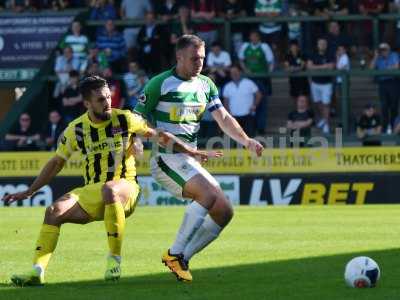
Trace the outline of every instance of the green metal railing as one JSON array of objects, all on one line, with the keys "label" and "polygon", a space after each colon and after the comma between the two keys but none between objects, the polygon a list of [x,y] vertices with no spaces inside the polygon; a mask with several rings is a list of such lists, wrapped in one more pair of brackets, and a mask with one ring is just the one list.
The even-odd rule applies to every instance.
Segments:
[{"label": "green metal railing", "polygon": [[[294,17],[290,16],[280,16],[272,18],[260,17],[249,17],[227,18],[213,18],[212,20],[198,19],[191,19],[191,22],[196,23],[211,23],[223,27],[223,38],[225,47],[229,52],[231,49],[231,27],[235,24],[252,24],[266,22],[288,23],[320,22],[338,21],[339,22],[353,22],[372,21],[372,26],[373,44],[375,48],[378,46],[380,39],[380,34],[379,25],[380,21],[393,21],[400,20],[400,14],[382,14],[377,16],[355,15],[339,15],[326,17],[320,16],[298,16]],[[116,20],[115,25],[119,27],[128,27],[139,26],[145,24],[144,19],[126,19],[122,20]],[[105,21],[89,21],[85,24],[90,27],[95,26],[101,26],[105,24]],[[156,24],[169,24],[168,22],[157,20]],[[176,23],[179,21],[171,21]]]}]

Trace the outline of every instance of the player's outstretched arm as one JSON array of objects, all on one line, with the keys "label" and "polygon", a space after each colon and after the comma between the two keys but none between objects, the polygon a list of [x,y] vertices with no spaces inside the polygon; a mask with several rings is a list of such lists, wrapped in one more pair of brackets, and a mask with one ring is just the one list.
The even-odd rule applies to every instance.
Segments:
[{"label": "player's outstretched arm", "polygon": [[49,183],[62,169],[65,163],[64,159],[56,155],[51,159],[47,163],[43,168],[38,176],[27,190],[22,192],[11,194],[4,196],[2,200],[6,203],[13,203],[11,202],[22,200],[32,196],[35,192],[45,185]]},{"label": "player's outstretched arm", "polygon": [[222,130],[224,132],[228,135],[233,139],[244,146],[251,151],[257,154],[257,156],[261,156],[264,148],[257,140],[248,137],[237,121],[228,113],[224,107],[220,107],[212,112],[212,115]]},{"label": "player's outstretched arm", "polygon": [[199,158],[202,161],[206,161],[210,158],[217,158],[223,156],[222,151],[211,151],[199,150],[190,146],[172,134],[161,129],[151,129],[146,137],[156,137],[159,144],[164,147],[168,148],[172,147],[172,149],[176,151],[181,153],[185,153],[191,156]]}]

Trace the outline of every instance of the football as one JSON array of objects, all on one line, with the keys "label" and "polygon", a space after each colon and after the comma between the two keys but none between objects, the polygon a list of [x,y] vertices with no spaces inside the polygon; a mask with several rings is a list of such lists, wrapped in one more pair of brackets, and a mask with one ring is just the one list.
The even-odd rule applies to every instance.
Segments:
[{"label": "football", "polygon": [[378,264],[372,259],[368,257],[364,256],[359,256],[361,257],[356,257],[350,260],[347,264],[345,268],[344,278],[348,286],[355,288],[360,288],[375,287],[380,277],[380,270]]}]

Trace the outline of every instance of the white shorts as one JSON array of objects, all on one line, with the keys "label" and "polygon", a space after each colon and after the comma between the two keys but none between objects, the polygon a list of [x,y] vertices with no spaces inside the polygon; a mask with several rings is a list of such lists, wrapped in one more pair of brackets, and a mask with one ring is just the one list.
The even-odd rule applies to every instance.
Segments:
[{"label": "white shorts", "polygon": [[201,165],[198,161],[189,155],[179,153],[177,154],[158,154],[152,157],[150,161],[151,173],[154,179],[163,187],[176,197],[182,198],[183,188],[186,182],[196,175],[199,174],[203,175],[212,184],[219,187],[219,185],[215,178],[205,169]]},{"label": "white shorts", "polygon": [[332,91],[333,87],[332,88],[332,83],[322,84],[311,82],[311,91],[312,97],[314,102],[317,103],[321,102],[326,105],[330,104],[332,95]]}]

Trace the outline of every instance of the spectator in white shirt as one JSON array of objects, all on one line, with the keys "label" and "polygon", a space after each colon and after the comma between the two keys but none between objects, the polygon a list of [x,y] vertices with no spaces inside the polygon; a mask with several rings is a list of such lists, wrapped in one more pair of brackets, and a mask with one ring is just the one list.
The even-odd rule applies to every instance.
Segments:
[{"label": "spectator in white shirt", "polygon": [[207,55],[206,65],[209,73],[214,75],[216,79],[216,86],[220,87],[227,82],[229,69],[232,64],[231,58],[228,52],[223,50],[221,44],[218,42],[214,42],[211,47],[211,51]]},{"label": "spectator in white shirt", "polygon": [[[349,71],[350,69],[350,60],[346,50],[346,47],[343,45],[338,45],[336,51],[335,56],[336,54],[336,64],[335,66],[337,70],[345,71]],[[342,76],[337,76],[333,86],[333,91],[332,100],[330,104],[330,112],[331,116],[335,116],[337,111],[338,96],[339,94],[340,96],[342,80],[343,82]]]},{"label": "spectator in white shirt", "polygon": [[256,128],[255,112],[257,107],[260,103],[262,98],[262,95],[254,81],[248,78],[242,77],[240,65],[233,65],[230,69],[230,75],[232,80],[225,85],[223,91],[223,100],[225,108],[231,113],[249,136],[254,136]]},{"label": "spectator in white shirt", "polygon": [[[339,70],[347,71],[350,70],[350,60],[346,50],[345,46],[341,45],[339,46],[338,47],[336,53],[336,69]],[[336,82],[340,84],[342,81],[342,77],[340,76],[338,76]]]},{"label": "spectator in white shirt", "polygon": [[54,69],[58,79],[55,87],[53,93],[53,97],[56,98],[60,96],[65,90],[69,82],[69,72],[73,70],[83,73],[84,71],[84,67],[79,58],[73,56],[73,52],[72,47],[68,46],[63,49],[63,54],[58,56],[56,59]]}]

